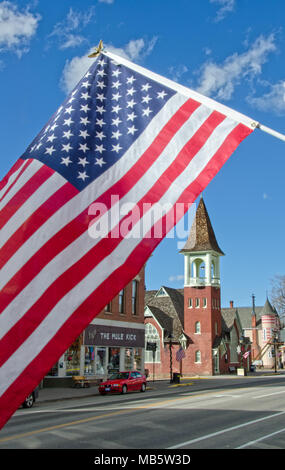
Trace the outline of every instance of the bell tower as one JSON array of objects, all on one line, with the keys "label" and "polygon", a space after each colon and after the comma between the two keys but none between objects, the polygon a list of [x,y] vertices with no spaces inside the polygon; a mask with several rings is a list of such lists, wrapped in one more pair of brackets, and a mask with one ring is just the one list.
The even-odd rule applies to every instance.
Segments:
[{"label": "bell tower", "polygon": [[187,358],[188,366],[194,373],[201,374],[212,374],[219,372],[219,364],[218,353],[216,347],[220,340],[222,331],[221,303],[220,286],[220,257],[224,255],[217,242],[215,235],[203,198],[201,197],[190,232],[189,237],[184,247],[181,252],[184,256],[184,331],[191,339],[190,343],[187,350]]}]

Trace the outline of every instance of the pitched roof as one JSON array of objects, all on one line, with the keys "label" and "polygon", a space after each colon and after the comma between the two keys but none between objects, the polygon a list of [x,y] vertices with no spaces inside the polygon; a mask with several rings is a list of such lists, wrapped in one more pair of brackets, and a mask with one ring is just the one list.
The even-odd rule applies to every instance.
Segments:
[{"label": "pitched roof", "polygon": [[170,333],[173,333],[173,342],[178,342],[179,337],[183,331],[184,323],[184,302],[183,289],[175,289],[164,286],[162,286],[167,295],[159,296],[155,296],[159,291],[145,291],[145,304],[149,309],[158,322],[165,330],[165,336]]},{"label": "pitched roof", "polygon": [[212,250],[224,255],[217,242],[213,228],[205,205],[203,198],[201,197],[190,232],[188,239],[184,247],[180,252],[184,252],[203,251],[208,251]]}]

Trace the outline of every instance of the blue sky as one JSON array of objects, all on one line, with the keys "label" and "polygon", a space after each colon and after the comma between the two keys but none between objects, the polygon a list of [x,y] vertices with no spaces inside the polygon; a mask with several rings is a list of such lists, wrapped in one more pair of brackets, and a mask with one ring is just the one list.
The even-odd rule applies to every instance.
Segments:
[{"label": "blue sky", "polygon": [[[178,0],[174,2],[166,0],[61,0],[56,0],[0,1],[0,72],[1,134],[2,154],[0,166],[0,180],[23,152],[91,64],[88,53],[102,38],[106,48],[156,72],[215,99],[280,132],[285,133],[284,117],[285,113],[285,37],[284,33],[285,5],[283,0]],[[256,305],[263,305],[271,289],[271,279],[278,274],[284,274],[285,266],[284,233],[285,229],[284,202],[285,143],[257,130],[244,141],[203,193],[204,199],[220,246],[226,255],[221,262],[222,305],[227,306],[232,299],[237,306],[250,305],[252,292],[256,295]],[[162,286],[183,287],[183,257],[178,251],[178,243],[181,239],[166,239],[160,244],[147,264],[146,285],[149,290]]]}]

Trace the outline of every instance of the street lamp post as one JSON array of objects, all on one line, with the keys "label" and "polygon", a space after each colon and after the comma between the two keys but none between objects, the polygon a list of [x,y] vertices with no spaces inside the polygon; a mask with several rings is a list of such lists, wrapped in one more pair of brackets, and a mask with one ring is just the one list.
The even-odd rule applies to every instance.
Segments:
[{"label": "street lamp post", "polygon": [[173,381],[173,377],[172,364],[172,348],[173,344],[172,343],[173,336],[171,333],[168,335],[169,343],[170,359],[170,383],[174,382]]}]

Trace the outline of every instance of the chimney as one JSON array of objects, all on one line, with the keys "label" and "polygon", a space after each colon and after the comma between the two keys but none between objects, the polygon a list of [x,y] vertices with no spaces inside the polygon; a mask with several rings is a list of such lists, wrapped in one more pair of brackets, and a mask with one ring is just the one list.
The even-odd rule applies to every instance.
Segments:
[{"label": "chimney", "polygon": [[234,302],[232,299],[230,302],[230,308],[233,309],[234,307]]}]

